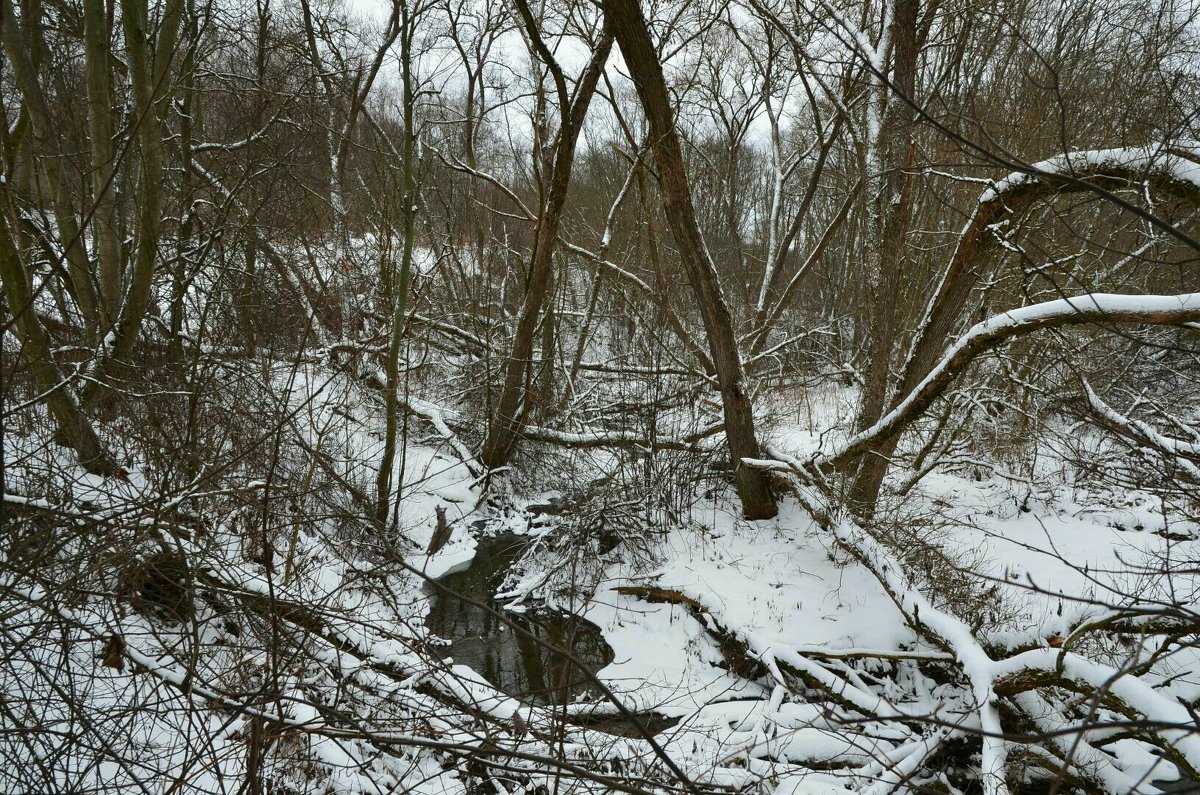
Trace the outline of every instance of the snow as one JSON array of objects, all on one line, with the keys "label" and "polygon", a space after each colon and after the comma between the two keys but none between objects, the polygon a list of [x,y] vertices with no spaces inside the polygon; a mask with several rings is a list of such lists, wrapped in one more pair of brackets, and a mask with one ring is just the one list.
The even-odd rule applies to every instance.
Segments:
[{"label": "snow", "polygon": [[[1148,146],[1077,151],[1064,155],[1058,155],[1033,164],[1027,170],[1017,171],[996,182],[981,194],[979,203],[984,204],[995,200],[1013,189],[1035,182],[1043,175],[1057,175],[1111,169],[1125,171],[1144,172],[1146,176],[1154,175],[1200,187],[1200,148],[1193,144],[1174,147],[1164,144],[1153,144]],[[1176,148],[1189,156],[1173,153]]]},{"label": "snow", "polygon": [[[1129,667],[1155,653],[1166,638],[1149,633],[1130,648],[1099,651],[1085,643],[1056,648],[1051,641],[1140,605],[1195,611],[1195,578],[1162,572],[1161,561],[1200,558],[1200,541],[1176,540],[1192,531],[1151,494],[1104,495],[1065,480],[1031,498],[1026,481],[968,480],[943,470],[930,473],[911,494],[899,524],[941,523],[929,536],[989,594],[982,610],[997,613],[978,626],[945,602],[902,555],[904,543],[835,514],[816,521],[792,498],[772,521],[746,523],[723,486],[697,493],[687,512],[652,525],[648,557],[616,552],[585,561],[596,576],[579,595],[554,597],[553,541],[576,508],[538,482],[497,510],[480,500],[480,479],[456,434],[463,417],[449,406],[408,395],[405,401],[426,433],[412,437],[396,485],[401,502],[398,547],[418,573],[437,579],[471,564],[480,527],[538,533],[542,563],[504,588],[526,610],[539,598],[575,610],[600,628],[616,657],[598,676],[627,708],[680,719],[656,738],[662,749],[697,782],[746,787],[770,778],[779,793],[886,792],[941,753],[948,743],[986,733],[979,762],[985,791],[1002,793],[1009,745],[994,693],[1014,675],[1034,670],[1109,692],[1136,715],[1167,724],[1161,732],[1191,764],[1200,764],[1200,744],[1185,704],[1200,698],[1200,651],[1179,647],[1136,677]],[[247,559],[231,516],[215,544],[195,538],[170,539],[187,555],[206,560],[205,575],[222,594],[266,595],[319,609],[325,628],[307,635],[304,664],[288,672],[277,700],[248,709],[221,686],[269,663],[262,651],[235,653],[216,613],[201,604],[198,635],[207,645],[194,668],[188,661],[189,637],[134,615],[115,616],[98,601],[75,607],[51,604],[40,586],[3,584],[29,614],[50,610],[80,633],[72,664],[82,671],[100,670],[84,697],[96,708],[141,703],[153,692],[154,713],[134,736],[163,746],[163,762],[187,756],[187,724],[199,710],[236,710],[202,729],[220,762],[196,781],[196,789],[216,788],[221,777],[235,777],[251,718],[258,715],[296,732],[323,785],[337,791],[462,792],[460,773],[442,768],[430,741],[479,747],[486,741],[545,751],[536,736],[557,731],[562,715],[613,715],[617,709],[604,701],[534,708],[500,692],[476,670],[435,661],[421,651],[426,604],[420,576],[390,572],[327,528],[296,537],[296,574],[289,578]],[[340,405],[359,405],[354,381],[308,365],[275,373],[276,397],[296,415],[309,447],[323,449],[347,479],[370,482],[381,445],[366,417],[338,413]],[[1137,740],[1073,742],[1080,718],[1049,690],[1039,688],[1010,697],[1076,761],[1111,792],[1154,791],[1148,781],[1175,778],[1174,766]],[[824,448],[845,444],[851,398],[844,389],[817,390],[771,435],[774,458],[757,464],[787,471]],[[75,473],[64,509],[86,522],[117,516],[154,497],[152,478],[136,465],[125,483]],[[569,726],[561,749],[569,760],[599,754],[662,770],[648,741]],[[1197,296],[1098,296],[1089,305],[1127,313],[1190,310]],[[345,703],[380,736],[410,748],[401,755],[381,755],[354,730],[327,720],[327,706]],[[1073,299],[1018,310],[979,324],[976,333],[1076,311]],[[126,670],[96,669],[101,647],[113,631],[126,639]],[[424,556],[440,506],[454,526],[453,540],[434,556]],[[244,479],[229,491],[255,501],[272,490],[272,481]],[[521,507],[534,502],[565,507],[532,527]],[[1084,739],[1100,739],[1121,716],[1101,709]],[[45,496],[5,495],[6,504],[45,509],[60,505]],[[519,711],[532,736],[519,746],[506,729]],[[88,775],[117,787],[128,772],[107,766]],[[446,702],[464,705],[493,722],[486,731]],[[202,492],[193,484],[166,507],[181,508]],[[956,672],[947,682],[929,677],[929,665]],[[717,639],[738,644],[742,669]],[[413,729],[412,715],[425,715],[431,732]],[[613,456],[594,456],[596,467],[611,465]],[[4,452],[15,459],[27,453],[19,445]],[[369,586],[385,576],[386,591]],[[654,591],[674,601],[651,601]]]}]

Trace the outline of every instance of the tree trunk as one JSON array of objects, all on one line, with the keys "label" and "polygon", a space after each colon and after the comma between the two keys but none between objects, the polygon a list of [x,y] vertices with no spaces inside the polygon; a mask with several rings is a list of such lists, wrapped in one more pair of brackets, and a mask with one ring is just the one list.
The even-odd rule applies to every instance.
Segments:
[{"label": "tree trunk", "polygon": [[6,300],[33,374],[36,387],[43,395],[58,432],[57,438],[76,451],[82,466],[89,472],[106,476],[116,474],[119,468],[106,450],[87,416],[81,408],[74,390],[64,377],[52,356],[50,340],[34,309],[34,298],[28,272],[21,260],[17,244],[9,229],[7,212],[0,209],[0,276]]},{"label": "tree trunk", "polygon": [[671,104],[661,66],[650,38],[646,22],[637,0],[605,0],[603,6],[636,87],[649,124],[652,144],[663,190],[665,211],[701,312],[722,397],[726,433],[738,491],[747,519],[762,519],[774,517],[778,511],[765,473],[742,465],[742,458],[758,458],[760,453],[755,431],[752,406],[746,391],[746,384],[730,313],[722,297],[715,267],[707,250],[697,222]]},{"label": "tree trunk", "polygon": [[[547,194],[541,209],[535,234],[528,285],[509,357],[499,403],[481,454],[481,462],[490,469],[504,465],[510,460],[524,425],[522,404],[526,397],[527,374],[532,362],[534,339],[540,313],[551,284],[554,253],[574,160],[575,147],[582,124],[613,42],[612,33],[606,30],[576,88],[573,101],[566,101],[565,86],[560,83],[560,124]],[[542,55],[549,67],[552,59],[548,51]],[[536,30],[531,29],[530,34],[536,41]],[[530,16],[526,27],[533,25]],[[529,15],[522,2],[523,13]]]},{"label": "tree trunk", "polygon": [[[994,230],[999,223],[1022,212],[1039,200],[1052,195],[1090,191],[1097,187],[1144,183],[1172,199],[1195,203],[1200,202],[1200,192],[1192,181],[1175,179],[1171,158],[1183,156],[1165,147],[1158,162],[1127,162],[1090,156],[1085,152],[1074,153],[1074,159],[1081,165],[1072,167],[1069,173],[1058,173],[1051,169],[1020,179],[1001,180],[1002,188],[991,190],[982,197],[970,221],[962,233],[950,262],[916,332],[896,390],[889,404],[889,410],[896,407],[917,389],[938,361],[952,332],[965,313],[970,295],[984,273],[988,251],[1000,240]],[[897,447],[904,425],[899,425],[894,433],[881,437],[865,451],[856,487],[861,502],[875,503],[891,456]]]},{"label": "tree trunk", "polygon": [[24,108],[28,113],[34,139],[44,150],[34,157],[43,170],[51,192],[53,210],[59,238],[63,243],[68,275],[67,285],[78,306],[89,335],[94,335],[100,327],[99,300],[95,279],[90,267],[79,224],[79,219],[71,202],[76,195],[70,187],[62,162],[62,144],[45,94],[37,77],[45,46],[41,29],[41,4],[34,2],[25,7],[19,22],[12,0],[0,0],[0,27],[13,81],[20,92]]},{"label": "tree trunk", "polygon": [[152,34],[146,0],[122,0],[122,20],[124,29],[141,167],[137,203],[136,249],[127,281],[122,286],[122,299],[115,322],[108,333],[91,379],[83,392],[84,406],[97,406],[112,394],[111,378],[124,366],[133,350],[151,300],[154,272],[157,266],[162,220],[164,169],[163,125],[158,106],[166,93],[168,71],[175,53],[183,12],[183,0],[167,0],[156,33]]},{"label": "tree trunk", "polygon": [[[891,382],[892,356],[896,341],[896,326],[905,252],[905,241],[912,215],[911,179],[907,173],[915,150],[912,138],[915,121],[914,110],[899,96],[892,96],[876,145],[882,154],[877,163],[884,173],[867,176],[875,182],[877,195],[868,198],[875,203],[868,247],[875,249],[873,258],[878,270],[873,274],[869,292],[870,328],[868,339],[868,361],[856,431],[873,425],[882,415]],[[919,0],[896,0],[891,33],[895,55],[890,88],[882,84],[876,88],[884,96],[892,90],[910,99],[914,98],[918,48],[916,38]],[[874,512],[880,488],[888,467],[888,453],[874,451],[863,460],[851,491],[851,507],[860,515],[870,517]]]},{"label": "tree trunk", "polygon": [[117,167],[114,146],[109,33],[103,0],[85,0],[83,7],[85,58],[85,80],[87,89],[88,119],[92,153],[91,179],[93,208],[92,223],[99,277],[99,296],[101,307],[101,321],[107,328],[116,321],[120,309],[123,274],[117,206],[116,187],[113,183]]},{"label": "tree trunk", "polygon": [[407,4],[401,3],[397,6],[400,14],[399,33],[401,53],[402,101],[404,133],[401,155],[401,166],[404,194],[402,211],[403,235],[400,274],[394,293],[387,291],[394,305],[389,345],[385,365],[385,425],[384,448],[377,475],[375,519],[382,528],[387,525],[391,512],[392,483],[396,456],[400,405],[398,393],[400,382],[399,360],[405,329],[412,268],[418,196],[415,166],[415,110],[416,94],[411,66],[415,21]]}]

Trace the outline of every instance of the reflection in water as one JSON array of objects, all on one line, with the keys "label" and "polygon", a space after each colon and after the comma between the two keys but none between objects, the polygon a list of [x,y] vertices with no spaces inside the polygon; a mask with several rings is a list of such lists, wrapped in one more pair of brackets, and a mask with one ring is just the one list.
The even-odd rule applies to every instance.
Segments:
[{"label": "reflection in water", "polygon": [[[587,677],[565,658],[540,646],[491,614],[452,596],[438,592],[434,595],[426,624],[436,634],[453,642],[442,652],[456,663],[471,667],[499,689],[532,703],[562,703],[589,691]],[[528,542],[524,537],[507,534],[480,540],[470,569],[441,578],[441,583],[452,591],[485,604],[492,604],[492,596],[508,570]],[[556,647],[568,649],[594,673],[612,661],[614,654],[595,625],[571,615],[555,614],[531,618],[509,613],[506,617]]]}]

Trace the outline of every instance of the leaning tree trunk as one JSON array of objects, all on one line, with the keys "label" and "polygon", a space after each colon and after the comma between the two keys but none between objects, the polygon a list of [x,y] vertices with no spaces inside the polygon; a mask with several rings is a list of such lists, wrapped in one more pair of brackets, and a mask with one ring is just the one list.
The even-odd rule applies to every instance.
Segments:
[{"label": "leaning tree trunk", "polygon": [[57,438],[76,451],[82,466],[91,473],[108,476],[118,473],[118,467],[104,447],[89,419],[81,408],[77,395],[53,358],[50,339],[34,309],[34,294],[27,269],[21,259],[17,244],[9,229],[7,212],[0,208],[0,279],[15,329],[21,341],[37,389],[41,392],[57,428]]},{"label": "leaning tree trunk", "polygon": [[48,99],[39,81],[39,69],[48,57],[41,27],[41,9],[38,3],[29,4],[23,17],[18,17],[12,0],[0,0],[0,31],[10,77],[22,99],[22,107],[28,115],[34,140],[43,151],[32,153],[43,177],[33,177],[35,185],[43,178],[51,193],[54,218],[66,265],[68,277],[65,285],[78,306],[89,338],[95,337],[101,328],[99,297],[95,278],[90,265],[76,210],[72,203],[78,197],[71,187],[61,154],[64,148]]},{"label": "leaning tree trunk", "polygon": [[[486,467],[494,469],[507,463],[512,455],[524,426],[523,402],[527,399],[527,377],[532,360],[536,328],[552,279],[553,258],[573,165],[575,148],[587,110],[613,43],[612,33],[606,30],[576,88],[573,101],[568,101],[565,83],[548,49],[539,53],[555,76],[560,98],[561,117],[548,190],[538,218],[526,294],[509,358],[498,406],[480,457]],[[536,46],[544,50],[525,3],[517,3]]]},{"label": "leaning tree trunk", "polygon": [[[1022,213],[1038,201],[1053,196],[1143,184],[1177,200],[1200,205],[1200,190],[1192,181],[1178,177],[1179,172],[1200,163],[1200,156],[1195,151],[1155,144],[1143,148],[1148,156],[1130,159],[1119,150],[1078,151],[1033,167],[1027,172],[1011,175],[981,196],[973,216],[961,234],[952,257],[916,331],[895,392],[887,408],[894,410],[917,392],[942,355],[951,333],[967,312],[968,300],[988,267],[988,255],[1001,239],[994,231],[999,224]],[[901,423],[890,433],[879,436],[860,453],[863,461],[855,488],[860,502],[874,505],[891,457],[895,451],[906,423]]]},{"label": "leaning tree trunk", "polygon": [[742,459],[760,457],[751,402],[746,392],[746,381],[729,310],[722,296],[715,267],[707,250],[697,222],[672,109],[662,69],[648,31],[647,24],[637,0],[604,0],[603,6],[633,80],[649,124],[651,139],[663,191],[665,211],[701,312],[722,397],[726,433],[738,491],[746,518],[761,519],[775,517],[777,510],[765,473],[742,465]]}]

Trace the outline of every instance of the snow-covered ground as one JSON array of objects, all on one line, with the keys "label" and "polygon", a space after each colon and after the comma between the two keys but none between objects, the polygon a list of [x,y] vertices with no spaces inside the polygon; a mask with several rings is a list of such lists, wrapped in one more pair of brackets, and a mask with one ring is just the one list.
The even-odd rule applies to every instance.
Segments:
[{"label": "snow-covered ground", "polygon": [[[988,734],[1030,730],[995,705],[1005,697],[1042,731],[1060,731],[1072,769],[1112,792],[1151,791],[1178,774],[1161,752],[1115,728],[1134,717],[1164,724],[1160,734],[1189,764],[1200,760],[1196,734],[1185,725],[1200,694],[1195,634],[1171,635],[1162,622],[1196,613],[1198,529],[1147,493],[1107,493],[1048,474],[1036,493],[1021,479],[933,471],[870,532],[839,515],[817,522],[792,498],[771,521],[744,522],[724,485],[699,486],[686,514],[653,520],[608,551],[557,543],[585,514],[567,499],[561,515],[532,517],[524,508],[548,494],[515,495],[494,482],[491,502],[444,421],[452,412],[412,398],[417,414],[399,473],[398,535],[381,539],[339,514],[318,494],[286,508],[293,520],[261,531],[263,506],[282,481],[320,477],[306,456],[282,457],[271,480],[186,486],[133,527],[117,523],[158,499],[153,471],[133,467],[126,482],[87,477],[32,437],[5,445],[11,476],[6,508],[52,510],[76,531],[51,565],[4,567],[5,657],[0,683],[8,697],[41,706],[20,719],[38,730],[25,741],[11,712],[4,720],[5,753],[51,760],[61,785],[102,788],[152,781],[151,791],[221,791],[246,777],[249,753],[263,754],[279,785],[297,792],[470,792],[489,776],[463,761],[487,748],[511,750],[510,794],[555,781],[550,760],[581,766],[599,780],[571,774],[573,791],[605,791],[609,775],[651,787],[684,774],[695,783],[767,792],[818,793],[964,788],[971,775],[987,780],[1033,746]],[[582,726],[583,717],[617,714],[611,699],[546,708],[521,704],[471,670],[433,655],[423,622],[433,579],[470,565],[478,534],[502,531],[541,535],[502,590],[520,611],[537,602],[572,609],[597,625],[616,656],[597,676],[626,710],[679,720],[652,740]],[[369,483],[382,446],[360,384],[314,365],[276,372],[277,399],[307,447],[321,450],[347,483]],[[812,394],[772,436],[776,449],[800,459],[833,440],[849,401],[838,390]],[[175,617],[139,610],[128,589],[129,560],[186,560],[177,574],[193,592]],[[204,533],[180,532],[188,510],[213,499],[228,507]],[[73,586],[73,576],[106,548],[125,554],[89,585]],[[456,531],[434,556],[425,555],[441,507]],[[1019,676],[1058,676],[1078,690],[1021,686]],[[39,470],[60,478],[49,492],[19,496]],[[1143,633],[1097,631],[1106,621],[1145,626]],[[20,778],[0,772],[5,791],[22,791]],[[1045,453],[1044,473],[1065,471]],[[136,769],[113,760],[142,759]]]}]

